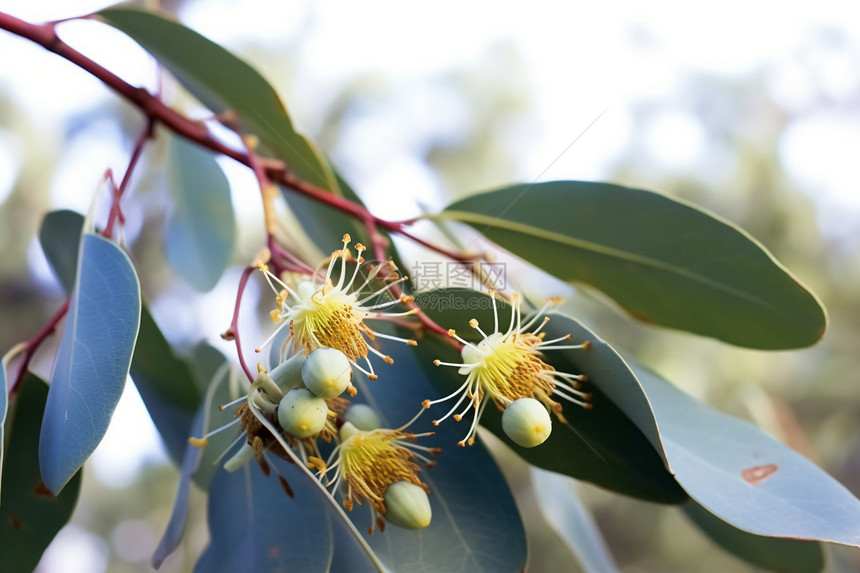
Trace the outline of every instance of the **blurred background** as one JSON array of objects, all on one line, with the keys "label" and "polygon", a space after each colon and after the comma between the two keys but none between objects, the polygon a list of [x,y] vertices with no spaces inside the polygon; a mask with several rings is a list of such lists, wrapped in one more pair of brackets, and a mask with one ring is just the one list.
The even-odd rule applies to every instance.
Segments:
[{"label": "blurred background", "polygon": [[[568,297],[571,311],[609,342],[639,358],[684,389],[722,411],[752,421],[822,466],[856,494],[860,493],[860,190],[860,21],[846,13],[845,3],[726,2],[708,5],[676,2],[530,2],[527,8],[496,3],[440,1],[414,6],[392,1],[351,2],[186,0],[161,3],[184,23],[250,61],[279,91],[298,127],[316,140],[375,213],[394,220],[440,209],[455,198],[511,182],[562,179],[603,180],[660,191],[695,202],[746,229],[821,297],[830,314],[830,329],[821,344],[806,350],[765,353],[632,323],[598,296],[510,266],[508,279],[522,289]],[[98,186],[106,167],[121,175],[143,122],[139,114],[89,75],[37,46],[0,31],[0,347],[5,350],[36,332],[62,303],[62,291],[43,258],[36,236],[43,215],[54,208],[105,209],[106,195]],[[133,386],[129,384],[106,438],[85,469],[84,486],[74,517],[42,559],[39,572],[149,572],[149,558],[167,522],[178,478]],[[229,325],[238,271],[228,272],[212,292],[199,295],[167,266],[163,258],[165,133],[162,129],[136,173],[125,203],[127,239],[155,317],[172,343],[185,348],[205,339],[233,357],[235,352],[217,336]],[[622,571],[751,571],[691,527],[680,511],[619,497],[582,484],[581,491]],[[153,89],[162,84],[167,101],[195,118],[207,115],[131,41],[100,23],[74,21],[61,26],[61,37],[131,83]],[[238,218],[237,270],[263,245],[262,213],[253,175],[240,164],[218,160],[230,180]],[[530,571],[569,570],[571,558],[531,505],[525,471],[515,459],[504,457],[505,470],[520,494],[532,544]],[[42,1],[0,0],[0,9],[32,22],[78,16],[109,5],[95,0]],[[164,564],[162,571],[187,571],[207,541],[204,495],[193,493],[194,516],[184,545]],[[859,569],[858,551],[835,547],[828,566],[831,572]],[[37,371],[50,374],[52,350],[48,345],[35,362]],[[404,242],[404,261],[421,261],[425,254]]]}]

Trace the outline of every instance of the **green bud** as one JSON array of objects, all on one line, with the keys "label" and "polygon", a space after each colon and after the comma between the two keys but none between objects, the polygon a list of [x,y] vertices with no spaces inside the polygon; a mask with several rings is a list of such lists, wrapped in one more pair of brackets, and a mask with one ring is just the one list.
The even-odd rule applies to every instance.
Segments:
[{"label": "green bud", "polygon": [[350,386],[352,375],[351,366],[348,359],[341,351],[331,348],[317,348],[310,353],[304,363],[301,371],[305,386],[319,398],[333,398],[340,395]]},{"label": "green bud", "polygon": [[531,398],[520,398],[509,404],[502,414],[502,427],[506,435],[518,445],[529,448],[542,444],[550,435],[552,428],[552,422],[549,414],[545,406],[535,399]]},{"label": "green bud", "polygon": [[388,486],[383,495],[383,502],[386,508],[385,519],[395,525],[407,529],[416,530],[425,528],[430,524],[432,515],[431,508],[428,496],[424,489],[419,486],[407,481],[399,481]]},{"label": "green bud", "polygon": [[353,424],[357,429],[365,431],[371,431],[380,427],[381,422],[375,410],[371,407],[365,404],[353,404],[345,412],[344,417],[347,421]]},{"label": "green bud", "polygon": [[296,388],[288,392],[280,402],[278,408],[278,419],[283,430],[289,434],[298,438],[305,438],[318,434],[324,427],[327,418],[328,408],[324,400],[316,396],[304,388]]}]

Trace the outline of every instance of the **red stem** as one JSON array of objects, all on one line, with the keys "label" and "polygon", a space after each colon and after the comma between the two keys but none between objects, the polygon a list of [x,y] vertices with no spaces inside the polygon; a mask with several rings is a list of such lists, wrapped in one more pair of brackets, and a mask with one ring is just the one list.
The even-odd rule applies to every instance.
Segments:
[{"label": "red stem", "polygon": [[113,202],[106,226],[102,234],[106,237],[112,237],[113,228],[117,219],[123,222],[124,218],[121,210],[120,201],[127,188],[133,172],[141,156],[147,142],[153,137],[154,129],[154,121],[148,117],[146,125],[144,129],[138,137],[135,143],[127,168],[121,181],[117,188],[111,175],[110,180],[114,187]]},{"label": "red stem", "polygon": [[9,390],[10,397],[15,394],[27,371],[30,363],[36,351],[44,341],[49,336],[54,332],[58,324],[67,313],[69,309],[70,299],[67,298],[63,305],[40,331],[26,342],[23,351],[24,357],[17,375]]},{"label": "red stem", "polygon": [[240,279],[238,289],[234,310],[230,326],[226,332],[221,335],[223,339],[235,341],[239,362],[246,375],[251,382],[255,381],[255,376],[248,367],[243,355],[238,327],[238,320],[242,297],[250,276],[257,268],[253,266],[247,266],[244,270]]}]

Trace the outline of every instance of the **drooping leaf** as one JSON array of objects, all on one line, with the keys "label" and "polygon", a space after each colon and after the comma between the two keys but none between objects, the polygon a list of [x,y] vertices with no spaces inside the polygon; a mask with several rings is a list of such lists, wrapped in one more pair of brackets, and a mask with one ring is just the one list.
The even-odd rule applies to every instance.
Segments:
[{"label": "drooping leaf", "polygon": [[277,93],[258,71],[219,45],[177,22],[166,19],[154,13],[128,8],[110,8],[99,12],[100,19],[130,36],[157,59],[196,97],[214,112],[220,114],[231,111],[236,114],[247,132],[258,135],[266,146],[280,158],[286,161],[291,169],[299,178],[339,194],[335,176],[327,162],[315,145],[296,131]]},{"label": "drooping leaf", "polygon": [[619,571],[592,516],[579,497],[570,478],[551,472],[532,467],[531,472],[532,483],[539,508],[544,517],[568,548],[578,559],[586,573],[613,573]]},{"label": "drooping leaf", "polygon": [[[643,390],[625,362],[608,344],[575,320],[555,313],[544,328],[549,339],[571,334],[571,345],[591,341],[589,350],[547,351],[543,358],[560,372],[588,375],[589,379],[585,389],[593,394],[591,411],[562,401],[567,424],[555,420],[550,438],[538,448],[523,448],[510,440],[501,428],[501,415],[493,405],[487,406],[481,424],[494,433],[529,463],[635,497],[665,503],[679,503],[687,497],[667,469],[654,417]],[[440,289],[422,294],[415,300],[431,318],[445,328],[454,328],[459,335],[474,341],[481,337],[467,323],[475,317],[483,328],[492,330],[494,319],[490,296],[466,289]],[[418,350],[428,365],[435,358],[454,363],[462,362],[461,356],[447,344],[435,343],[431,339],[420,342]],[[436,395],[443,396],[461,384],[464,379],[455,368],[431,366],[438,389]],[[506,330],[510,320],[510,306],[498,300],[500,331]],[[433,415],[439,418],[446,410],[442,403]],[[466,428],[457,430],[465,435]]]},{"label": "drooping leaf", "polygon": [[130,374],[141,397],[173,460],[177,463],[182,459],[192,419],[202,397],[193,380],[192,372],[185,361],[177,357],[155,322],[147,307],[143,305],[141,309],[140,328],[130,370]]},{"label": "drooping leaf", "polygon": [[[181,463],[179,484],[175,502],[165,531],[152,557],[151,563],[154,568],[159,568],[163,562],[178,546],[184,533],[187,517],[192,474],[197,468],[202,456],[202,450],[186,442],[185,449]],[[202,409],[195,417],[190,428],[192,436],[201,435],[204,418]]]},{"label": "drooping leaf", "polygon": [[48,390],[44,381],[32,374],[28,374],[12,402],[9,413],[7,462],[3,471],[3,488],[0,500],[0,551],[3,573],[29,573],[35,569],[43,553],[59,530],[68,522],[78,498],[82,474],[75,475],[57,498],[49,492],[41,478],[38,459],[39,433]]},{"label": "drooping leaf", "polygon": [[8,405],[8,391],[6,373],[6,360],[0,361],[0,391],[2,391],[2,395],[0,395],[0,493],[2,493],[2,476],[4,457],[5,429]]},{"label": "drooping leaf", "polygon": [[721,547],[742,559],[764,569],[781,573],[817,573],[824,568],[824,556],[820,543],[811,541],[769,537],[756,535],[738,529],[721,520],[691,500],[682,506],[683,511],[698,528]]},{"label": "drooping leaf", "polygon": [[84,219],[81,214],[67,210],[59,210],[48,213],[43,220],[39,236],[41,246],[50,265],[56,274],[66,293],[70,293],[74,285],[81,231]]},{"label": "drooping leaf", "polygon": [[514,186],[468,197],[449,206],[438,216],[468,223],[499,245],[561,279],[589,284],[610,297],[631,315],[643,321],[712,337],[737,345],[763,349],[777,349],[809,346],[821,338],[826,326],[826,316],[818,300],[758,243],[738,228],[702,210],[660,194],[603,183],[558,181]]},{"label": "drooping leaf", "polygon": [[81,241],[78,271],[52,377],[40,438],[39,455],[42,476],[49,490],[57,495],[102,439],[121,394],[127,377],[139,326],[141,302],[139,284],[133,267],[127,255],[112,242],[95,234],[84,234]]},{"label": "drooping leaf", "polygon": [[668,461],[679,483],[697,503],[722,520],[741,530],[760,535],[825,541],[860,547],[860,501],[838,482],[811,462],[750,424],[715,411],[691,398],[649,370],[635,365],[635,370],[653,408]]},{"label": "drooping leaf", "polygon": [[168,166],[168,173],[174,204],[167,226],[166,252],[168,260],[176,271],[195,288],[201,291],[209,291],[215,286],[229,263],[235,240],[235,218],[230,191],[229,182],[212,154],[175,136],[171,141],[171,151]]},{"label": "drooping leaf", "polygon": [[[479,442],[468,448],[457,447],[461,428],[454,425],[431,426],[430,416],[426,414],[408,429],[415,432],[436,431],[434,436],[421,439],[420,445],[443,448],[436,466],[419,474],[431,490],[430,499],[433,516],[430,526],[419,531],[408,531],[392,526],[387,527],[383,534],[370,537],[368,541],[386,566],[392,571],[405,572],[433,571],[464,572],[510,572],[523,570],[526,560],[525,533],[509,487],[491,456]],[[359,377],[359,398],[365,400],[378,411],[385,427],[398,427],[421,409],[421,401],[433,395],[434,391],[411,348],[391,341],[383,349],[395,359],[392,367],[380,366],[378,380],[368,382]],[[370,518],[355,511],[358,524],[368,523]],[[421,547],[420,559],[415,552],[415,547]]]},{"label": "drooping leaf", "polygon": [[[185,362],[177,357],[154,321],[146,306],[142,306],[139,333],[130,370],[133,380],[173,460],[178,464],[182,457],[190,423],[201,396]],[[40,241],[50,264],[69,294],[74,286],[81,232],[84,221],[83,215],[70,211],[54,211],[45,216],[40,234]]]}]

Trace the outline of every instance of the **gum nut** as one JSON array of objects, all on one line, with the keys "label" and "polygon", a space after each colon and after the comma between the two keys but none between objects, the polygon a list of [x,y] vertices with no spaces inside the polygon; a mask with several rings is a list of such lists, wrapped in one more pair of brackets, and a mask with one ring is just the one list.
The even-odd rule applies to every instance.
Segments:
[{"label": "gum nut", "polygon": [[344,418],[358,429],[364,431],[371,431],[380,427],[380,420],[375,410],[371,407],[365,404],[353,404],[345,411]]},{"label": "gum nut", "polygon": [[395,525],[407,529],[416,530],[425,528],[430,524],[432,515],[431,508],[428,495],[422,487],[406,481],[399,481],[389,486],[383,495],[383,500],[386,510],[385,519]]},{"label": "gum nut", "polygon": [[507,436],[518,445],[529,448],[542,444],[549,437],[552,427],[552,422],[549,414],[545,406],[535,399],[531,398],[520,398],[509,404],[502,415],[502,427]]},{"label": "gum nut", "polygon": [[306,438],[317,434],[324,428],[328,413],[328,409],[325,401],[304,388],[298,388],[289,391],[280,402],[278,408],[278,418],[281,426],[285,432],[298,438]]},{"label": "gum nut", "polygon": [[348,359],[341,351],[331,348],[318,348],[309,354],[302,367],[302,376],[305,386],[319,398],[333,398],[338,396],[346,390],[350,383],[352,375],[351,367]]},{"label": "gum nut", "polygon": [[246,443],[244,443],[240,449],[224,463],[224,469],[229,472],[234,472],[245,465],[256,457],[256,453],[253,448],[253,447]]}]

